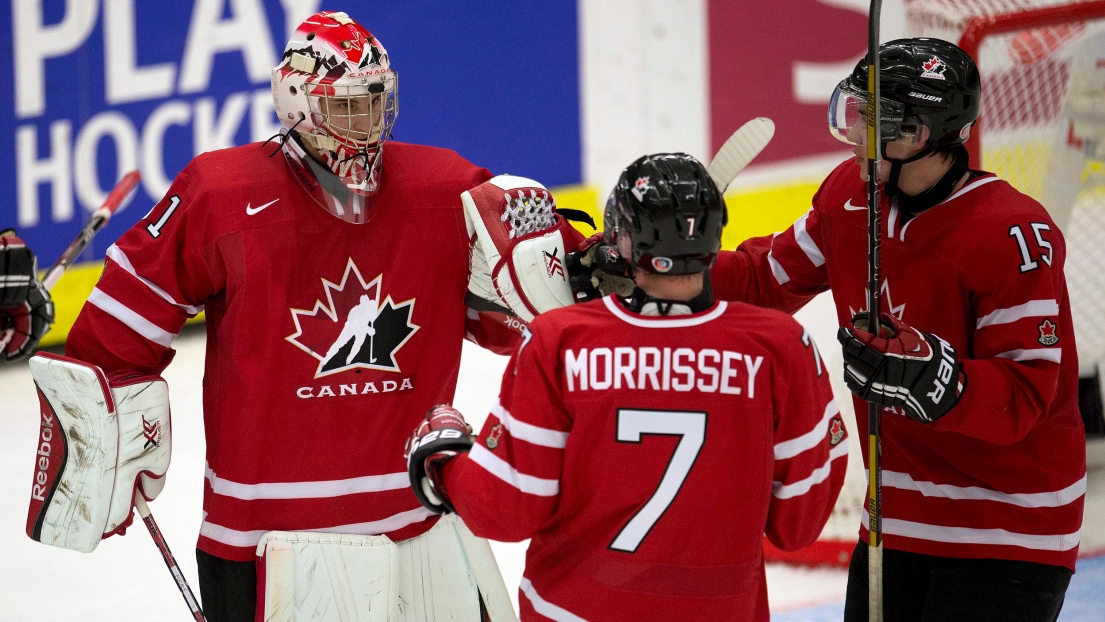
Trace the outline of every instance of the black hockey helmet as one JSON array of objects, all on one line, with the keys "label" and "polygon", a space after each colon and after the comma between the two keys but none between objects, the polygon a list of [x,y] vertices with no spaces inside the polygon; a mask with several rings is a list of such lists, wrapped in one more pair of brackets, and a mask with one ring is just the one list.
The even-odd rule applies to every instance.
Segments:
[{"label": "black hockey helmet", "polygon": [[622,173],[608,200],[604,217],[605,236],[609,243],[616,245],[623,257],[635,268],[658,274],[677,275],[703,272],[712,266],[720,249],[722,229],[727,222],[727,210],[720,191],[704,166],[693,157],[682,153],[645,155],[628,166]]},{"label": "black hockey helmet", "polygon": [[[967,53],[953,43],[933,38],[897,39],[883,44],[879,48],[881,138],[884,143],[919,136],[919,124],[930,128],[929,144],[934,150],[964,143],[969,135],[970,128],[980,113],[980,78],[975,62]],[[845,137],[857,118],[866,109],[868,64],[866,57],[857,64],[852,73],[839,84],[830,102],[829,121],[831,131],[838,139],[852,143]]]}]

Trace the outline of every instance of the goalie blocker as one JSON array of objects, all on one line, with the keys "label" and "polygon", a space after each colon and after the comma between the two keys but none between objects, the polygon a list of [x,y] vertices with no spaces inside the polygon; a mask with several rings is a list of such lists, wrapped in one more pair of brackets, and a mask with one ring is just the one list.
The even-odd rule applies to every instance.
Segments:
[{"label": "goalie blocker", "polygon": [[100,368],[75,359],[41,352],[30,359],[29,366],[40,396],[40,428],[26,534],[38,542],[87,553],[93,551],[101,539],[125,531],[132,521],[134,494],[141,493],[146,500],[153,500],[163,488],[171,450],[171,432],[167,385],[161,377],[119,371],[106,376]]}]

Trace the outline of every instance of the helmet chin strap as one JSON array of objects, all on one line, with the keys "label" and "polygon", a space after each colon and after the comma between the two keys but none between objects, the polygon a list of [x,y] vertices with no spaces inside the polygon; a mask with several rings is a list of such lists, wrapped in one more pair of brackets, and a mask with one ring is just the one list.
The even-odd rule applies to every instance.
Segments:
[{"label": "helmet chin strap", "polygon": [[[899,207],[907,214],[917,214],[936,205],[948,197],[958,182],[968,170],[968,158],[965,148],[958,144],[950,153],[953,161],[951,166],[937,182],[927,189],[916,195],[905,195],[898,185],[902,166],[928,156],[936,152],[935,144],[930,141],[921,151],[906,159],[884,158],[891,163],[890,175],[886,185],[886,194],[897,199]],[[884,142],[884,153],[886,145]]]}]

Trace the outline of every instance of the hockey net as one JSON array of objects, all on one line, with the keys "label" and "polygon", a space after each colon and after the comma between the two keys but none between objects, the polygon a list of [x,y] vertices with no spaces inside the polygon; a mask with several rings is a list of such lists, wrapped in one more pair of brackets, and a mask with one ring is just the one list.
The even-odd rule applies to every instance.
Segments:
[{"label": "hockey net", "polygon": [[[1105,0],[906,0],[907,36],[935,37],[957,43],[976,59],[982,80],[982,113],[968,144],[972,167],[991,171],[1042,203],[1063,232],[1067,243],[1066,275],[1078,345],[1080,375],[1086,379],[1105,369],[1105,280],[1105,136]],[[867,494],[864,472],[851,464],[843,492],[821,537],[813,547],[796,553],[768,550],[768,560],[816,564],[846,564],[858,534],[859,517]],[[860,462],[855,449],[849,462]]]}]

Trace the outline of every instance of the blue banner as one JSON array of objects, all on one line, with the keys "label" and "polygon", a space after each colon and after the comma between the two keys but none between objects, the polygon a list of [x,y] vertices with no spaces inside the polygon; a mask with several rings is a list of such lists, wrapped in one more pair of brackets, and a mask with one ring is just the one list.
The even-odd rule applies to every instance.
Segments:
[{"label": "blue banner", "polygon": [[0,18],[0,83],[15,85],[0,92],[0,124],[0,195],[0,228],[15,226],[47,266],[58,257],[122,174],[138,167],[144,179],[130,204],[96,239],[82,260],[100,259],[111,242],[147,212],[182,167],[197,153],[266,139],[278,130],[270,93],[270,75],[294,26],[318,9],[342,10],[366,26],[384,45],[399,76],[399,114],[393,136],[397,140],[447,147],[494,172],[531,176],[550,186],[582,183],[577,7],[575,2],[439,1],[376,2],[347,0],[340,6],[320,6],[320,0],[13,0]]}]

